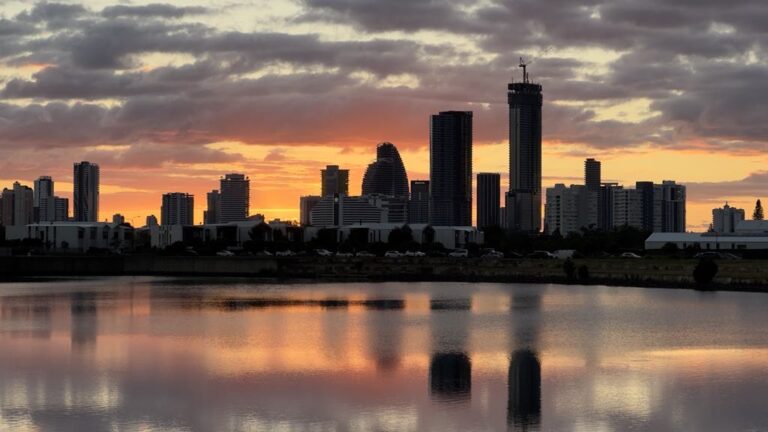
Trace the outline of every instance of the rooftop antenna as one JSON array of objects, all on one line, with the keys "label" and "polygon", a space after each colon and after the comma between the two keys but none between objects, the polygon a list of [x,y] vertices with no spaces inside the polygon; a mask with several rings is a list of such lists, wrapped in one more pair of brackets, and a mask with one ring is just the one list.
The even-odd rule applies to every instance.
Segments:
[{"label": "rooftop antenna", "polygon": [[524,62],[523,58],[521,56],[520,59],[519,67],[523,69],[523,82],[525,83],[529,83],[528,75],[527,73],[527,69],[526,69],[528,64]]}]

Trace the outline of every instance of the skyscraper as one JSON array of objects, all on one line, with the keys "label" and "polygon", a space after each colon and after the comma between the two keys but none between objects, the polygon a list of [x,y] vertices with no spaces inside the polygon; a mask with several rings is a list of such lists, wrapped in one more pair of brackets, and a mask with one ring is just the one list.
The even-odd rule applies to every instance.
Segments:
[{"label": "skyscraper", "polygon": [[378,145],[377,150],[377,159],[369,165],[364,175],[362,182],[362,195],[376,194],[380,194],[389,196],[408,197],[408,180],[406,171],[404,165],[397,149],[392,143],[385,142]]},{"label": "skyscraper", "polygon": [[584,177],[585,185],[589,191],[595,192],[599,192],[601,184],[601,162],[591,158],[585,160],[584,166],[585,168],[585,173]]},{"label": "skyscraper", "polygon": [[430,182],[426,180],[413,180],[410,184],[410,197],[408,205],[408,222],[411,224],[425,224],[429,223],[429,194]]},{"label": "skyscraper", "polygon": [[161,219],[161,225],[183,225],[187,226],[194,225],[194,196],[186,193],[175,192],[163,194],[162,198]]},{"label": "skyscraper", "polygon": [[0,224],[7,226],[13,225],[14,209],[14,197],[12,189],[4,188],[2,192],[1,199],[1,206],[0,217]]},{"label": "skyscraper", "polygon": [[42,176],[34,181],[34,219],[36,222],[43,221],[48,221],[52,219],[53,215],[48,215],[46,203],[47,199],[52,198],[54,194],[54,182],[50,176]]},{"label": "skyscraper", "polygon": [[642,228],[647,231],[658,232],[685,232],[686,226],[686,187],[678,184],[674,181],[664,180],[661,185],[646,181],[636,182],[636,189],[640,191],[642,204],[641,208],[642,220]]},{"label": "skyscraper", "polygon": [[529,82],[527,72],[524,66],[523,81],[508,84],[509,124],[509,140],[510,148],[509,159],[510,181],[510,193],[507,198],[507,213],[509,220],[509,229],[517,231],[532,232],[539,232],[541,225],[542,129],[542,86]]},{"label": "skyscraper", "polygon": [[15,181],[13,185],[13,225],[27,225],[34,222],[34,193],[32,189]]},{"label": "skyscraper", "polygon": [[430,223],[435,226],[472,226],[472,125],[473,113],[469,111],[447,111],[431,116],[430,145]]},{"label": "skyscraper", "polygon": [[220,219],[221,211],[221,195],[218,190],[213,190],[207,193],[207,210],[204,211],[204,224],[215,224],[219,223]]},{"label": "skyscraper", "polygon": [[324,197],[318,196],[314,196],[304,196],[300,197],[300,224],[303,226],[311,225],[311,213],[314,208]]},{"label": "skyscraper", "polygon": [[349,195],[349,190],[348,186],[349,180],[349,170],[341,169],[336,165],[328,165],[325,169],[321,170],[321,196],[331,196],[337,194]]},{"label": "skyscraper", "polygon": [[224,223],[248,220],[247,219],[249,215],[250,197],[250,179],[243,174],[231,173],[233,174],[227,174],[220,180],[221,208],[221,213],[219,217],[219,222]]},{"label": "skyscraper", "polygon": [[94,222],[98,221],[99,204],[99,166],[86,161],[74,164],[74,220],[80,222]]},{"label": "skyscraper", "polygon": [[493,226],[500,226],[500,173],[477,173],[477,228],[482,229]]}]

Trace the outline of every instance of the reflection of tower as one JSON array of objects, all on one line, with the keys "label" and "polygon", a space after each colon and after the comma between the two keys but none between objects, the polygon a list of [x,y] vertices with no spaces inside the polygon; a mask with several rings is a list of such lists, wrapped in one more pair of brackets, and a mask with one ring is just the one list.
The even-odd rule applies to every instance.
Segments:
[{"label": "reflection of tower", "polygon": [[468,399],[471,395],[471,362],[469,357],[466,353],[460,352],[454,352],[450,353],[435,353],[432,357],[430,365],[430,391],[433,396],[444,397],[451,399]]},{"label": "reflection of tower", "polygon": [[401,356],[401,344],[403,329],[403,312],[405,305],[404,300],[397,299],[393,300],[368,300],[364,302],[364,307],[369,311],[365,314],[368,318],[367,326],[369,333],[368,338],[372,354],[375,358],[377,369],[384,372],[396,370],[400,366]]},{"label": "reflection of tower", "polygon": [[71,298],[71,345],[80,347],[95,344],[97,333],[97,311],[96,298],[94,293],[89,293],[79,292],[73,294]]},{"label": "reflection of tower", "polygon": [[541,367],[540,362],[535,353],[529,350],[520,350],[513,353],[509,368],[508,385],[508,422],[520,430],[526,430],[530,427],[535,427],[540,423],[541,409]]},{"label": "reflection of tower", "polygon": [[508,394],[507,417],[508,424],[516,430],[524,431],[531,430],[538,430],[541,419],[541,364],[536,351],[538,343],[539,322],[541,305],[541,294],[537,291],[518,291],[513,295],[511,316],[514,327],[512,334],[511,347],[513,351],[510,361],[508,380]]},{"label": "reflection of tower", "polygon": [[430,316],[433,345],[433,353],[430,364],[430,394],[434,397],[451,401],[460,400],[468,400],[471,396],[471,360],[466,351],[466,345],[468,337],[471,305],[471,299],[467,298],[460,299],[432,299],[430,303],[431,314]]}]

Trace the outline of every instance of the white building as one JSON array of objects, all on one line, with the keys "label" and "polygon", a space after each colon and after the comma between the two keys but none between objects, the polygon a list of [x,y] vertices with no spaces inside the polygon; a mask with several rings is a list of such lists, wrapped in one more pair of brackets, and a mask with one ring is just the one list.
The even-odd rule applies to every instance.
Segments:
[{"label": "white building", "polygon": [[360,196],[349,196],[341,194],[324,197],[311,208],[310,215],[310,225],[322,227],[382,223],[404,224],[407,220],[407,210],[408,202],[406,197],[394,197],[376,194]]},{"label": "white building", "polygon": [[572,185],[568,188],[563,184],[556,184],[555,186],[546,190],[545,219],[545,228],[548,235],[557,232],[564,236],[570,233],[578,232],[583,228],[597,227],[597,192],[588,190],[585,185]]},{"label": "white building", "polygon": [[768,249],[768,235],[761,236],[729,234],[727,235],[719,235],[715,233],[654,233],[645,241],[645,250],[661,249],[668,243],[675,244],[678,248],[683,249],[689,247],[698,247],[703,250],[722,251],[735,250]]},{"label": "white building", "polygon": [[255,218],[252,220],[215,224],[209,224],[193,226],[173,225],[154,225],[148,226],[150,233],[150,244],[152,248],[164,249],[173,244],[178,242],[207,241],[219,241],[227,244],[231,246],[241,246],[250,239],[249,232],[256,226],[264,222],[262,218]]},{"label": "white building", "polygon": [[110,223],[94,222],[42,222],[33,224],[6,227],[5,240],[15,240],[36,239],[42,241],[48,249],[69,250],[85,252],[92,248],[120,251],[132,248],[133,242],[133,228],[129,226]]},{"label": "white building", "polygon": [[718,233],[731,233],[735,232],[737,224],[745,220],[745,210],[731,207],[726,203],[723,208],[712,209],[713,216],[712,231]]},{"label": "white building", "polygon": [[[428,227],[431,227],[434,236],[431,241],[442,244],[447,249],[465,248],[469,243],[483,244],[483,233],[472,227],[431,226],[427,224],[413,224],[407,226],[411,229],[413,240],[420,245],[429,241]],[[364,230],[368,243],[388,242],[390,233],[397,228],[403,228],[403,224],[379,223],[366,223],[355,225],[350,225],[331,228],[336,230],[337,242],[342,242],[351,236],[355,230]],[[317,227],[304,227],[304,240],[308,242],[317,236],[319,231],[325,228]]]}]

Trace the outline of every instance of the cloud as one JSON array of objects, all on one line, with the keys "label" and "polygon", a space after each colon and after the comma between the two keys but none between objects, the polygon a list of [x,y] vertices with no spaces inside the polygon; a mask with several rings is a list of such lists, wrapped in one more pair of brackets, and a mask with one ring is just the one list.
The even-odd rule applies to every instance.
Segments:
[{"label": "cloud", "polygon": [[739,197],[752,197],[755,199],[768,196],[768,171],[760,171],[751,174],[745,178],[733,181],[715,182],[691,182],[687,183],[687,197],[695,201],[725,201],[730,198]]},{"label": "cloud", "polygon": [[204,7],[179,7],[167,4],[154,3],[140,6],[126,6],[124,5],[112,6],[104,8],[101,13],[105,17],[109,18],[124,17],[130,17],[145,18],[149,17],[168,18],[180,18],[189,15],[197,15],[207,13],[208,9]]}]

